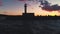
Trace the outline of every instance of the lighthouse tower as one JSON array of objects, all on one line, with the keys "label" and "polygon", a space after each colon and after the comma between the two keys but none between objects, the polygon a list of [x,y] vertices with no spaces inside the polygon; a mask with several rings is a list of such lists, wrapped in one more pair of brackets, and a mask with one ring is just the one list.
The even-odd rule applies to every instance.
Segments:
[{"label": "lighthouse tower", "polygon": [[25,3],[24,6],[24,11],[23,16],[27,17],[31,17],[34,16],[34,13],[27,13],[27,3]]},{"label": "lighthouse tower", "polygon": [[25,14],[27,13],[27,4],[25,2],[24,6]]}]

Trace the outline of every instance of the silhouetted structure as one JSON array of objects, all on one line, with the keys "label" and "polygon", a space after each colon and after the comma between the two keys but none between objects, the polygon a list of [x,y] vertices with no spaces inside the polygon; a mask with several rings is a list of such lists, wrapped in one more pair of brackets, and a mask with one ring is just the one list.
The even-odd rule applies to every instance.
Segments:
[{"label": "silhouetted structure", "polygon": [[33,17],[34,15],[34,13],[27,13],[27,4],[25,2],[24,7],[24,11],[25,11],[22,16],[29,17]]},{"label": "silhouetted structure", "polygon": [[[24,12],[22,16],[18,15],[20,16],[16,16],[6,15],[0,15],[1,16],[5,16],[7,20],[39,20],[50,19],[60,19],[60,17],[59,17],[55,15],[55,17],[53,16],[47,15],[49,16],[34,16],[34,13],[27,13],[27,4],[25,2],[24,7]],[[54,6],[56,6],[55,4]]]},{"label": "silhouetted structure", "polygon": [[[58,17],[52,17],[50,15],[49,16],[34,16],[34,13],[27,13],[27,4],[24,5],[24,8],[26,8],[24,9],[25,12],[23,14],[22,16],[8,16],[8,15],[0,15],[0,17],[2,16],[2,17],[7,17],[7,19],[4,20],[4,21],[0,22],[0,26],[1,28],[0,28],[0,31],[2,31],[2,33],[6,34],[7,33],[7,34],[51,34],[53,32],[53,33],[56,31],[57,32],[55,29],[57,28],[57,30],[59,30],[59,26],[60,26],[59,22],[60,20],[56,21],[56,20],[52,20],[51,22],[50,20],[46,20],[46,19],[57,19],[58,18],[59,19]],[[21,20],[22,18],[23,20]],[[41,19],[43,19],[42,21]],[[58,34],[60,34],[59,32]],[[57,24],[57,27],[56,27]],[[20,19],[18,20],[18,19]],[[34,20],[36,20],[34,21]],[[5,32],[7,32],[5,33]],[[11,19],[11,20],[10,20]],[[24,19],[25,19],[25,20]],[[32,20],[33,19],[33,20]],[[45,20],[44,20],[45,19]],[[53,28],[52,27],[53,27]],[[58,28],[57,27],[58,27]]]},{"label": "silhouetted structure", "polygon": [[27,13],[27,4],[25,2],[24,6],[25,10],[25,13]]}]

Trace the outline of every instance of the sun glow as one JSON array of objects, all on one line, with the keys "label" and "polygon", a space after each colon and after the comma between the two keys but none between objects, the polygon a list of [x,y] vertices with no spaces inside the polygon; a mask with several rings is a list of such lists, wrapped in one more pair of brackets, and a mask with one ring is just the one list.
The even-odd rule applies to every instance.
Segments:
[{"label": "sun glow", "polygon": [[50,12],[42,10],[42,11],[37,12],[39,11],[35,12],[35,16],[46,16],[50,15],[51,16],[56,16],[54,15],[59,16],[60,16],[60,13],[57,11],[52,11]]}]

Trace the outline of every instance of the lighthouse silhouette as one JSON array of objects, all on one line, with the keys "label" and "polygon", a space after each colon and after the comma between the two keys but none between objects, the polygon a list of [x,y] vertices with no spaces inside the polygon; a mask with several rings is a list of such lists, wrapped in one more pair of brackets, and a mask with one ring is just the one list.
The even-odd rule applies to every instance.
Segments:
[{"label": "lighthouse silhouette", "polygon": [[27,13],[27,4],[25,2],[24,6],[25,14]]},{"label": "lighthouse silhouette", "polygon": [[24,6],[24,11],[23,16],[28,17],[33,17],[34,15],[34,13],[27,13],[27,6],[28,8],[27,3],[25,3]]}]

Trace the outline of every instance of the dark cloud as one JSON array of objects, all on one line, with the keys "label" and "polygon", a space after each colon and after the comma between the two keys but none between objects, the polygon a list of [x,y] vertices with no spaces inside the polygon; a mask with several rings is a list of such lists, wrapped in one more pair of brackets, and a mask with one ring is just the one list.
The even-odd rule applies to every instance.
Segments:
[{"label": "dark cloud", "polygon": [[44,6],[40,8],[44,9],[42,10],[51,11],[59,11],[60,10],[60,6],[57,5],[59,4],[51,5],[51,7],[49,2],[45,0],[45,3],[42,2],[44,1],[39,1],[42,3],[40,4]]},{"label": "dark cloud", "polygon": [[51,5],[53,6],[46,6],[42,7],[43,10],[52,11],[56,11],[60,10],[60,6],[56,5]]},{"label": "dark cloud", "polygon": [[0,6],[2,6],[2,0],[0,0]]}]

